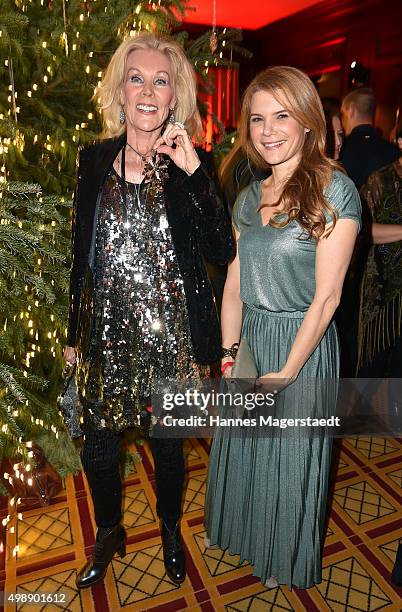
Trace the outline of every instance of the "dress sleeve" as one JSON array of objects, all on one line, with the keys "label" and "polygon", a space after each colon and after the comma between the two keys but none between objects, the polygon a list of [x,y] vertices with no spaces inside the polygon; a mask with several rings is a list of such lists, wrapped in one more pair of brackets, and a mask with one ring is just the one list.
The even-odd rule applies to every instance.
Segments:
[{"label": "dress sleeve", "polygon": [[75,347],[77,331],[78,316],[81,288],[83,279],[85,259],[84,256],[84,246],[81,237],[81,210],[82,202],[81,189],[84,178],[87,174],[87,169],[89,162],[89,154],[87,149],[83,148],[78,151],[76,164],[77,170],[76,188],[75,188],[72,212],[71,254],[70,282],[69,295],[69,307],[67,331],[67,346]]},{"label": "dress sleeve", "polygon": [[[348,177],[340,172],[335,172],[331,185],[326,195],[328,201],[337,213],[339,219],[351,219],[357,222],[359,230],[360,231],[362,227],[362,207],[359,194],[352,180]],[[328,222],[331,222],[331,217],[328,213],[324,213]]]},{"label": "dress sleeve", "polygon": [[235,250],[234,242],[229,217],[226,210],[214,165],[212,155],[197,149],[201,164],[191,176],[184,176],[183,185],[185,190],[189,195],[193,204],[192,208],[201,252],[207,261],[216,265],[225,265],[233,257]]}]

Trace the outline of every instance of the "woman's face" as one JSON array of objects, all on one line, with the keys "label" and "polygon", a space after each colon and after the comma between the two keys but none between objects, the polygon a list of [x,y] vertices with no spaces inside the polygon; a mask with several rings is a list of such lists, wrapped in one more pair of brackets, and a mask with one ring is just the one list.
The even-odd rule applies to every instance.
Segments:
[{"label": "woman's face", "polygon": [[332,116],[332,124],[334,132],[334,140],[335,144],[334,153],[334,159],[338,161],[340,154],[340,150],[342,146],[343,142],[343,138],[344,136],[341,122],[339,116]]},{"label": "woman's face", "polygon": [[273,166],[284,164],[292,164],[300,159],[302,149],[305,139],[305,135],[309,130],[305,128],[292,117],[289,112],[270,92],[260,91],[253,95],[251,103],[250,124],[250,137],[255,148],[267,163]]},{"label": "woman's face", "polygon": [[127,127],[146,132],[152,132],[161,128],[169,115],[169,109],[175,105],[170,62],[165,54],[155,49],[138,49],[133,51],[128,55],[124,82],[122,88],[121,100],[126,115]]}]

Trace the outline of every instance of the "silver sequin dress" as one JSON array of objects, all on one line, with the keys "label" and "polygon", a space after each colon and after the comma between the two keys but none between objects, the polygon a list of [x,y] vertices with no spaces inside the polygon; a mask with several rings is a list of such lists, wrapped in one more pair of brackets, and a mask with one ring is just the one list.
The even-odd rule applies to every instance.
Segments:
[{"label": "silver sequin dress", "polygon": [[90,335],[89,348],[84,360],[77,363],[77,386],[91,422],[96,428],[107,428],[117,431],[137,425],[139,412],[150,402],[152,381],[157,378],[198,378],[207,374],[206,367],[197,365],[193,356],[184,290],[165,210],[163,193],[150,197],[152,186],[145,184],[138,185],[126,182],[126,211],[124,206],[122,178],[112,169],[107,176],[102,192],[97,227],[93,326]]}]

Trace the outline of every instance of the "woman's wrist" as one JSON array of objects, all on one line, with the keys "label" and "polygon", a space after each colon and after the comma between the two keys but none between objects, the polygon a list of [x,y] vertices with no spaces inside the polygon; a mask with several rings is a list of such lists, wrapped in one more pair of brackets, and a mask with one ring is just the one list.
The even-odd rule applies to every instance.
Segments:
[{"label": "woman's wrist", "polygon": [[235,360],[239,346],[239,342],[235,342],[230,346],[223,346],[221,347],[222,353],[222,358],[227,357],[229,357]]},{"label": "woman's wrist", "polygon": [[285,366],[283,369],[278,372],[278,378],[281,378],[293,381],[297,378],[299,372]]},{"label": "woman's wrist", "polygon": [[221,362],[222,366],[225,363],[230,362],[234,362],[234,358],[230,356],[224,356],[226,357],[222,357]]},{"label": "woman's wrist", "polygon": [[188,176],[191,176],[198,169],[201,164],[201,162],[197,154],[198,153],[193,152],[195,153],[194,158],[190,160],[187,166],[185,167],[185,171]]}]

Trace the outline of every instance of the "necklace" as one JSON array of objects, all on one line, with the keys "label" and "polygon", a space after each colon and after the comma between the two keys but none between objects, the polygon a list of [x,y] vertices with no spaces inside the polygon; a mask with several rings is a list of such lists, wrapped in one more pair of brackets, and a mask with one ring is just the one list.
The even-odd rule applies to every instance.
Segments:
[{"label": "necklace", "polygon": [[147,158],[151,156],[150,153],[152,153],[152,157],[153,156],[155,152],[152,150],[148,152],[148,153],[144,155],[139,152],[127,141],[127,143],[126,143],[140,158],[142,162],[145,162]]},{"label": "necklace", "polygon": [[[121,172],[122,182],[122,193],[125,219],[124,220],[124,225],[128,227],[129,225],[128,218],[127,195],[127,185],[125,177],[125,147],[123,147],[121,157]],[[140,198],[141,182],[137,184],[134,184],[135,196],[135,200],[139,211],[141,211],[141,203]]]}]

